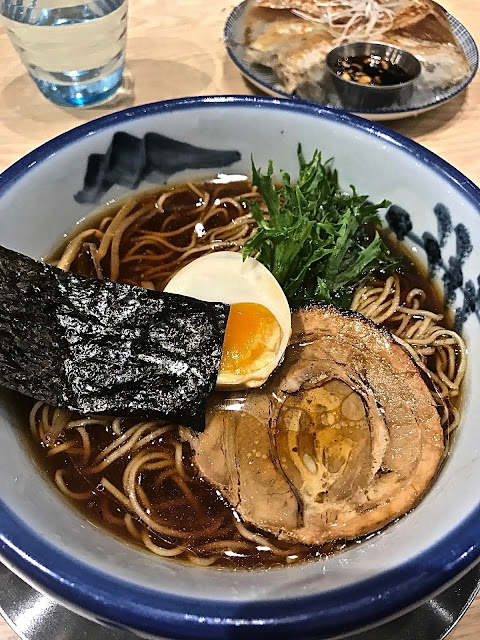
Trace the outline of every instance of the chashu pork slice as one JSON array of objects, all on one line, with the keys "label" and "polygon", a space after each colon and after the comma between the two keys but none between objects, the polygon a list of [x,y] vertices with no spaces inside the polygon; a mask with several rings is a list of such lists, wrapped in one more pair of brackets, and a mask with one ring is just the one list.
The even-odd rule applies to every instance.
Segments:
[{"label": "chashu pork slice", "polygon": [[330,306],[315,306],[292,313],[293,333],[284,362],[263,388],[216,398],[209,410],[205,433],[189,435],[195,462],[201,474],[217,488],[246,521],[285,540],[315,545],[339,539],[351,539],[375,531],[411,509],[423,495],[437,471],[444,454],[444,436],[435,402],[416,365],[391,334],[360,315]]}]

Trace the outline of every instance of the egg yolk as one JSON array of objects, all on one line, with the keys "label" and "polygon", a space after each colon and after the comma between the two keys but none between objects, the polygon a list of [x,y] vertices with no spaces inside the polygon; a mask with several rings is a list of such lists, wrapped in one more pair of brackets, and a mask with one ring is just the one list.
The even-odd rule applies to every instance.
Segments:
[{"label": "egg yolk", "polygon": [[270,362],[277,352],[281,342],[282,332],[279,324],[273,313],[263,305],[255,303],[236,303],[231,306],[226,329],[220,371],[220,375],[242,375],[257,371],[261,369]]}]

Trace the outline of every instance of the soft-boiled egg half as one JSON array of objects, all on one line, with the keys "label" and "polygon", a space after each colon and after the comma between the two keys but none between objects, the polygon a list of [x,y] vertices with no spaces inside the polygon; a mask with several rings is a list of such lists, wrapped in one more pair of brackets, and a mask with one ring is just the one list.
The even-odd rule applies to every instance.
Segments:
[{"label": "soft-boiled egg half", "polygon": [[224,341],[222,358],[217,381],[217,387],[224,388],[247,387],[257,387],[263,384],[282,359],[291,334],[291,315],[287,300],[275,277],[259,262],[252,258],[243,259],[242,254],[226,251],[212,253],[194,260],[174,275],[165,288],[166,292],[180,294],[211,302],[221,302],[231,305]]}]

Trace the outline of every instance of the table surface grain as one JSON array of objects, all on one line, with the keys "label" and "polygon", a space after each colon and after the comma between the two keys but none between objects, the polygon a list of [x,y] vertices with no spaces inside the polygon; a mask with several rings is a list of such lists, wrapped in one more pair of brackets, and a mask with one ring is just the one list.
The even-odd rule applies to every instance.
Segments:
[{"label": "table surface grain", "polygon": [[[223,24],[229,12],[238,3],[233,0],[176,0],[172,3],[155,0],[130,0],[126,85],[117,97],[107,105],[83,110],[66,109],[53,105],[43,98],[25,72],[4,31],[0,31],[0,171],[29,151],[50,138],[87,121],[116,110],[137,104],[190,95],[249,94],[256,92],[243,78],[227,56],[222,43]],[[425,115],[390,124],[392,128],[419,142],[444,158],[480,185],[480,125],[480,74],[468,90],[445,105]],[[476,40],[480,42],[480,0],[443,0],[444,6],[467,26]],[[450,636],[448,640],[477,640],[480,636],[480,597]],[[0,640],[18,640],[18,636],[0,619]]]}]

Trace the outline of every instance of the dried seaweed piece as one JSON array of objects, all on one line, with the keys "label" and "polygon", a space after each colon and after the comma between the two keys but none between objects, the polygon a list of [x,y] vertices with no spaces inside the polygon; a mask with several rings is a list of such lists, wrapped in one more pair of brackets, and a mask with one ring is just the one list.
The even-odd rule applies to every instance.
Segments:
[{"label": "dried seaweed piece", "polygon": [[206,401],[215,387],[229,308],[227,304],[205,302],[190,298],[79,276],[42,263],[0,246],[0,384],[53,405],[86,413],[139,416],[167,419],[203,430]]}]

